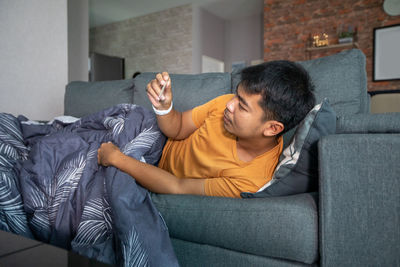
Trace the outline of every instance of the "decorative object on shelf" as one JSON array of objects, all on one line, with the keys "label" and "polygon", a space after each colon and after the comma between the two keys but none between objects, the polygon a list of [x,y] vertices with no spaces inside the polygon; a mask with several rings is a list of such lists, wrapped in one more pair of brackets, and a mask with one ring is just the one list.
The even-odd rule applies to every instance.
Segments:
[{"label": "decorative object on shelf", "polygon": [[375,82],[379,81],[400,80],[400,55],[399,51],[400,43],[400,23],[395,25],[386,26],[384,27],[374,28],[374,32],[373,39],[374,37],[373,50],[373,81]]},{"label": "decorative object on shelf", "polygon": [[345,43],[351,43],[355,41],[355,39],[357,32],[357,28],[352,25],[348,25],[347,29],[343,29],[343,25],[340,25],[338,29],[338,41],[340,44]]},{"label": "decorative object on shelf", "polygon": [[313,35],[313,39],[312,46],[317,47],[328,46],[329,44],[328,34],[324,33],[323,32],[320,36],[319,34]]},{"label": "decorative object on shelf", "polygon": [[320,51],[332,49],[341,49],[358,48],[358,43],[356,42],[357,38],[356,37],[357,29],[352,26],[350,26],[344,35],[344,31],[338,29],[338,36],[339,32],[343,32],[342,37],[352,37],[347,41],[337,43],[336,39],[333,43],[329,41],[329,36],[327,33],[317,34],[312,34],[310,33],[307,39],[306,44],[306,48],[305,50],[307,59],[311,59],[311,54],[316,51]]}]

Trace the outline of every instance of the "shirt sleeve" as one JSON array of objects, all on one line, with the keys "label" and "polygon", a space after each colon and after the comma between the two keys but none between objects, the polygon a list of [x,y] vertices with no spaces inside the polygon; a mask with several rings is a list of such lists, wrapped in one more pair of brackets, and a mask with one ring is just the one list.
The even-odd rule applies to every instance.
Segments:
[{"label": "shirt sleeve", "polygon": [[204,122],[207,117],[213,112],[219,110],[217,109],[225,108],[226,104],[234,95],[230,94],[226,95],[224,95],[217,97],[202,105],[195,107],[192,111],[192,117],[193,121],[197,128],[199,128]]},{"label": "shirt sleeve", "polygon": [[217,178],[207,178],[205,181],[205,192],[207,196],[216,196],[229,197],[240,198],[240,192],[255,192],[260,188],[248,179],[240,178],[219,177]]}]

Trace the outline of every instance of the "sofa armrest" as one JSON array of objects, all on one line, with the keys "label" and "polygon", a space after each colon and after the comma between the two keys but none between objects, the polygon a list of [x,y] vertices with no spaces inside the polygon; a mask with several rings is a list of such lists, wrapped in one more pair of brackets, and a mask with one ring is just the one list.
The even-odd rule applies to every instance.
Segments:
[{"label": "sofa armrest", "polygon": [[343,133],[400,133],[400,113],[384,113],[380,114],[359,114],[342,116],[338,117],[337,122],[336,132],[340,134]]},{"label": "sofa armrest", "polygon": [[400,134],[340,134],[323,137],[319,143],[320,189],[320,206],[320,253],[322,266],[399,266],[400,260],[400,155]]}]

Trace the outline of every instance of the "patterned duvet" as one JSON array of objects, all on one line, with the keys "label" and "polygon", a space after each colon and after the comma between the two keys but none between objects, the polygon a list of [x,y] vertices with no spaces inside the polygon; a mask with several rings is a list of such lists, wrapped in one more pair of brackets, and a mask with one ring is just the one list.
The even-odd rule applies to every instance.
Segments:
[{"label": "patterned duvet", "polygon": [[150,164],[157,164],[162,152],[165,138],[158,129],[154,115],[145,109],[134,105],[122,104],[80,119],[73,123],[64,123],[57,120],[44,124],[31,123],[21,116],[17,118],[9,114],[0,113],[0,229],[59,246],[100,261],[121,266],[178,266],[177,261],[173,251],[166,226],[161,216],[152,203],[148,191],[138,185],[132,177],[112,167],[102,167],[97,164],[97,150],[101,143],[110,141],[117,145],[123,153]]}]

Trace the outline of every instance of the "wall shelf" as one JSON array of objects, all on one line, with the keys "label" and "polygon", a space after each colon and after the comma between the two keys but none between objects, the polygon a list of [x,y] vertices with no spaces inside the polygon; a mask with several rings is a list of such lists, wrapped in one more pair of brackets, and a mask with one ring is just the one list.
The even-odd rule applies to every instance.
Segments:
[{"label": "wall shelf", "polygon": [[353,47],[358,48],[358,43],[356,42],[353,42],[349,43],[335,44],[331,45],[318,47],[308,47],[306,48],[307,58],[310,59],[311,57],[311,52],[325,50],[333,49],[338,48],[342,48]]},{"label": "wall shelf", "polygon": [[319,50],[332,49],[336,48],[353,47],[358,47],[358,43],[354,42],[352,42],[350,43],[335,44],[331,45],[318,47],[308,47],[307,46],[306,51],[314,51]]}]

